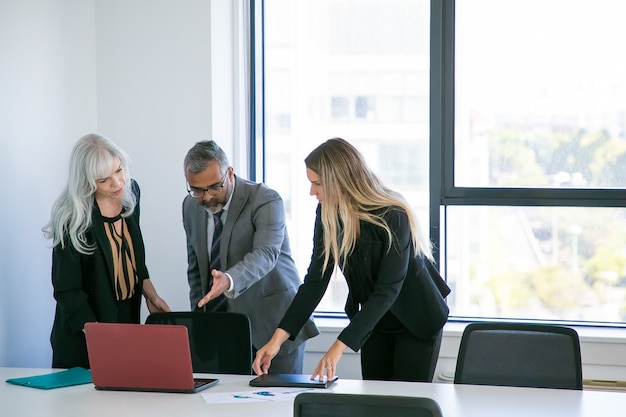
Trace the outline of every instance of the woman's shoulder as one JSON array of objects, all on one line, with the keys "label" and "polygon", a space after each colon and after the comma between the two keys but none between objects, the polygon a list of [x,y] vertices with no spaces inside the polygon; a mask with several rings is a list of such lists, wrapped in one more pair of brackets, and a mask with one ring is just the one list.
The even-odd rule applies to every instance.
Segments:
[{"label": "woman's shoulder", "polygon": [[377,229],[383,229],[378,221],[383,221],[389,229],[394,230],[402,229],[408,227],[408,216],[405,210],[399,206],[390,206],[371,210],[369,213],[380,220],[373,219],[369,220],[362,220],[361,227]]},{"label": "woman's shoulder", "polygon": [[131,184],[131,190],[136,197],[139,198],[140,194],[140,188],[138,183],[135,179],[131,178],[130,180]]},{"label": "woman's shoulder", "polygon": [[398,222],[407,221],[408,217],[406,210],[402,207],[398,206],[387,206],[389,207],[380,208],[375,210],[375,214],[383,218],[388,222]]},{"label": "woman's shoulder", "polygon": [[140,186],[136,180],[131,178],[131,190],[132,196],[130,197],[132,202],[134,199],[134,209],[137,209],[139,205],[140,200],[141,192]]}]

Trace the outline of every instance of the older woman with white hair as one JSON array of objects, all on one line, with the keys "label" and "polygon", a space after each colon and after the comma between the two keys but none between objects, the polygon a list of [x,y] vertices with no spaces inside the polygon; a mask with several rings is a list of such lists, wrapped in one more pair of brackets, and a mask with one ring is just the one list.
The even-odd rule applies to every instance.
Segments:
[{"label": "older woman with white hair", "polygon": [[50,220],[43,229],[44,236],[52,241],[52,280],[56,309],[51,336],[51,342],[53,353],[52,366],[56,368],[84,367],[90,368],[83,329],[86,322],[105,322],[140,323],[141,295],[145,296],[149,312],[170,311],[166,302],[159,297],[150,279],[145,262],[145,248],[139,224],[139,185],[128,175],[129,158],[123,150],[107,138],[97,134],[89,134],[79,139],[71,153],[68,183],[53,205]]}]

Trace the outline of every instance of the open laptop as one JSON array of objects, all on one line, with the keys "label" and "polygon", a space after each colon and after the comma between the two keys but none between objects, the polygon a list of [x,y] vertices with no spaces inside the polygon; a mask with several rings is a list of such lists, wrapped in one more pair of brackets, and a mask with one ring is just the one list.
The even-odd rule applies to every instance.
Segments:
[{"label": "open laptop", "polygon": [[92,378],[96,389],[109,390],[148,391],[191,393],[200,391],[218,383],[219,379],[209,378],[194,378],[187,328],[181,325],[102,323],[85,323],[85,333]]},{"label": "open laptop", "polygon": [[316,379],[312,380],[310,379],[310,375],[298,374],[265,374],[255,378],[249,382],[249,385],[255,387],[292,387],[315,388],[327,388],[335,382],[339,378],[336,376],[330,380],[325,377],[321,380]]}]

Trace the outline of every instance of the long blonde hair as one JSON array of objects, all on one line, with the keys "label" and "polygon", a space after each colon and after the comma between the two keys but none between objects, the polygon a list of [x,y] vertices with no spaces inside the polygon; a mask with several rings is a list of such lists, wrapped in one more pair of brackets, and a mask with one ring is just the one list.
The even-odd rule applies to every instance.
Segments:
[{"label": "long blonde hair", "polygon": [[398,207],[405,211],[408,219],[413,244],[416,253],[432,259],[430,240],[423,236],[418,226],[416,217],[409,205],[402,195],[386,187],[378,177],[368,166],[359,151],[346,140],[339,138],[332,138],[321,144],[305,158],[306,167],[315,172],[319,177],[324,193],[321,216],[324,233],[324,270],[328,265],[331,254],[336,264],[345,259],[352,251],[360,234],[359,222],[362,220],[383,228],[387,233],[389,240],[388,248],[391,249],[393,233],[384,218],[385,210],[391,207]]},{"label": "long blonde hair", "polygon": [[106,137],[93,133],[81,137],[75,145],[70,158],[69,178],[66,186],[53,205],[50,220],[42,229],[44,236],[52,241],[53,247],[59,244],[65,248],[67,238],[77,251],[84,254],[91,254],[94,250],[94,243],[87,241],[86,233],[92,223],[92,212],[95,202],[94,194],[97,188],[96,180],[109,174],[114,158],[119,158],[127,179],[125,183],[122,204],[125,210],[122,216],[127,218],[133,211],[136,204],[136,199],[132,189],[132,183],[129,170],[130,159],[122,149]]}]

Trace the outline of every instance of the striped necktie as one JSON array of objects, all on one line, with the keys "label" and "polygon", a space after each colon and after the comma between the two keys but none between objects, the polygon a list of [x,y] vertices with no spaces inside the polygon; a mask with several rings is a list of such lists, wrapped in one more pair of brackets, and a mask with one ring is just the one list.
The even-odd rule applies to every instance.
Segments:
[{"label": "striped necktie", "polygon": [[221,270],[220,253],[220,247],[221,235],[223,227],[220,217],[223,212],[223,209],[218,212],[213,214],[214,226],[214,230],[210,254],[210,264],[209,275],[213,269]]}]

